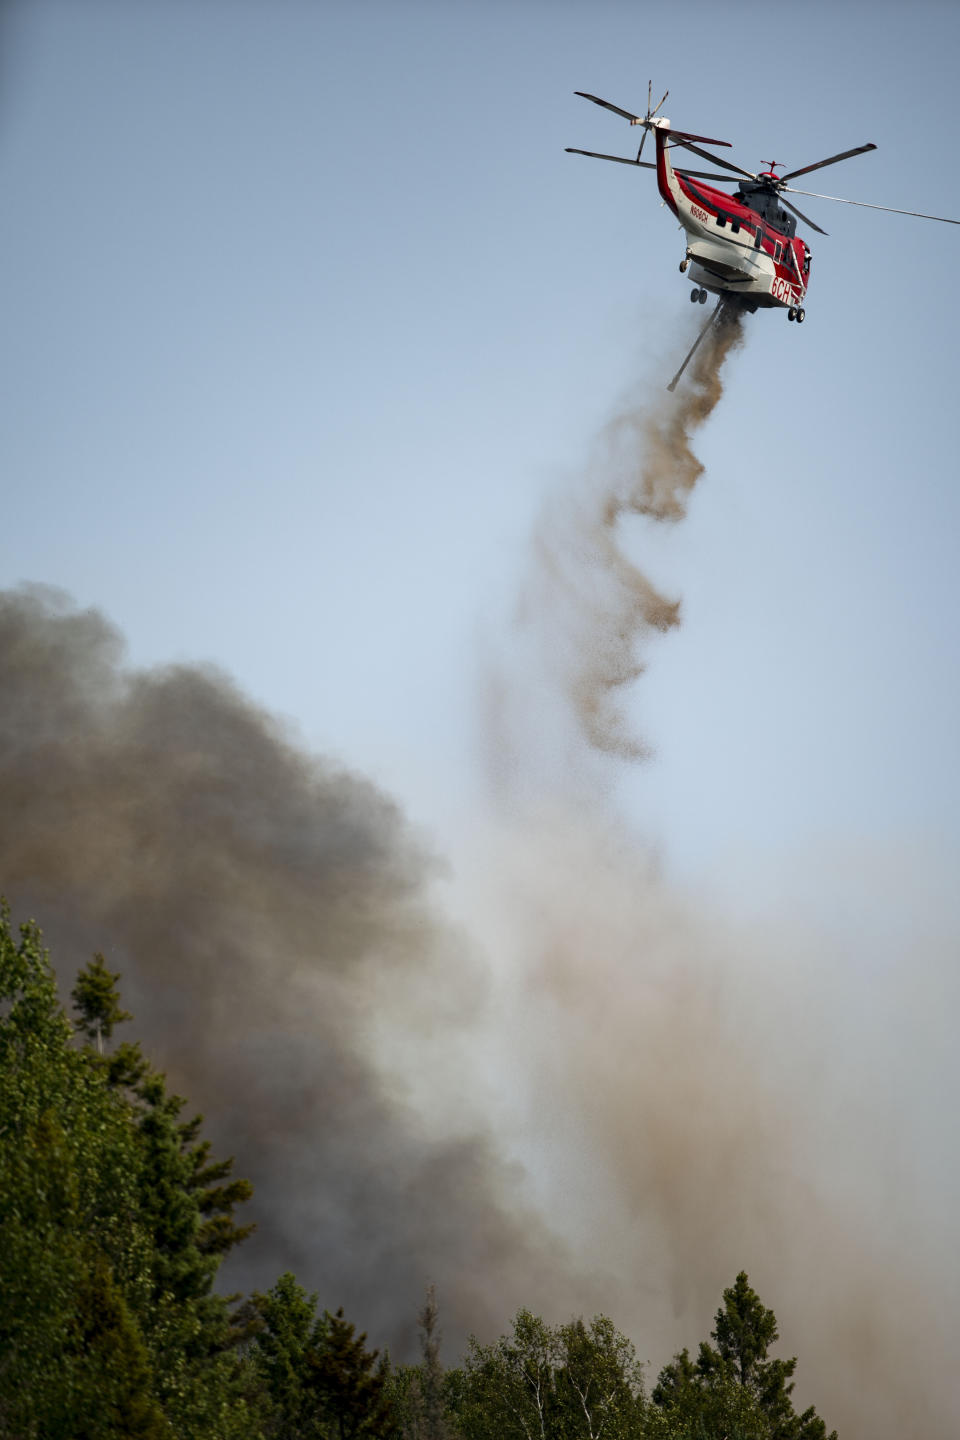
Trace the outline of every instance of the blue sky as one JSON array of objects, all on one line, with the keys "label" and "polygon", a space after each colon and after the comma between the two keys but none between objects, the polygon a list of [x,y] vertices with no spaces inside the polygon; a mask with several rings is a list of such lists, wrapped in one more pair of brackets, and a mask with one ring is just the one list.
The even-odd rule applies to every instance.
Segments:
[{"label": "blue sky", "polygon": [[[564,155],[565,144],[629,152],[629,128],[572,96],[581,87],[640,108],[650,74],[675,122],[725,137],[748,168],[774,156],[793,167],[871,138],[879,150],[820,176],[827,193],[959,215],[951,68],[959,21],[950,5],[803,7],[801,58],[791,62],[787,12],[743,3],[720,34],[713,8],[596,5],[68,4],[39,0],[10,12],[0,155],[4,524],[0,545],[3,578],[45,580],[106,611],[128,636],[134,663],[210,659],[322,749],[380,779],[444,842],[453,791],[469,785],[478,641],[494,644],[523,576],[530,523],[559,477],[576,469],[606,414],[636,375],[670,373],[689,329],[678,234],[649,177]],[[708,470],[683,528],[637,539],[635,555],[684,600],[685,628],[655,648],[632,710],[658,761],[623,781],[625,801],[678,866],[713,871],[732,850],[778,856],[830,834],[931,831],[957,839],[953,256],[960,229],[809,201],[819,223],[806,327],[759,314],[729,372],[729,394],[697,445]]]},{"label": "blue sky", "polygon": [[[517,667],[513,620],[538,515],[564,487],[575,489],[595,436],[624,393],[642,383],[653,404],[687,346],[692,324],[679,235],[649,176],[564,154],[565,145],[629,154],[635,131],[573,95],[580,88],[642,110],[649,76],[674,124],[729,140],[739,164],[800,166],[871,139],[878,151],[811,178],[810,189],[960,218],[955,90],[960,14],[953,4],[799,4],[345,3],[34,0],[0,12],[0,452],[2,584],[44,581],[105,612],[126,635],[133,665],[209,660],[316,749],[375,779],[397,798],[437,851],[464,865],[486,807],[482,697],[492,669]],[[814,264],[804,327],[758,313],[728,367],[726,396],[694,445],[706,468],[685,522],[672,530],[625,526],[628,553],[683,602],[684,626],[647,648],[648,670],[629,697],[630,720],[656,752],[652,763],[603,772],[617,814],[655,849],[670,881],[742,920],[797,914],[823,949],[846,956],[847,1016],[858,1013],[857,983],[880,967],[908,977],[917,933],[927,925],[938,955],[957,950],[952,880],[960,849],[955,276],[960,228],[809,200],[800,202],[830,236],[810,236]],[[563,697],[519,685],[529,734],[550,736]],[[884,1073],[884,1037],[896,1029],[895,990],[876,1003],[873,1075]],[[916,1113],[942,1117],[947,1046],[941,1067],[917,1085]],[[917,1130],[947,1214],[955,1167]]]}]

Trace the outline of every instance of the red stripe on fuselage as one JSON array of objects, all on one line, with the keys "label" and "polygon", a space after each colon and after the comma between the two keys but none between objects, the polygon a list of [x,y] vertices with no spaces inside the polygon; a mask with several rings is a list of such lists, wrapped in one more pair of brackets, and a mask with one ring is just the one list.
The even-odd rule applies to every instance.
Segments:
[{"label": "red stripe on fuselage", "polygon": [[[810,279],[803,269],[806,252],[805,242],[798,236],[792,239],[748,205],[728,193],[677,174],[667,156],[667,141],[671,131],[658,129],[656,133],[657,175],[660,194],[673,213],[684,223],[671,185],[677,189],[686,201],[715,223],[718,216],[729,222],[736,222],[741,231],[755,238],[759,229],[762,249],[773,260],[775,277],[790,283],[802,296]],[[732,239],[731,232],[724,226],[718,226],[717,239]],[[791,263],[787,250],[793,253],[796,264]],[[781,258],[776,258],[778,244]]]},{"label": "red stripe on fuselage", "polygon": [[666,157],[666,137],[670,132],[658,128],[655,133],[658,187],[664,201],[675,215],[679,215],[678,207],[670,188],[670,179],[672,173],[674,180],[680,180],[672,170]]}]

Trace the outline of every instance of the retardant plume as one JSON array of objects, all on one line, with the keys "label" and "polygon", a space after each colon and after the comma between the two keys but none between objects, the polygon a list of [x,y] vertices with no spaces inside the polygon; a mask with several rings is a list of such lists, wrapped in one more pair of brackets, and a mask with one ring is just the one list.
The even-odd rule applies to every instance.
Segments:
[{"label": "retardant plume", "polygon": [[660,392],[633,396],[603,427],[585,471],[571,491],[550,501],[535,537],[537,556],[530,586],[534,594],[527,613],[558,615],[567,637],[566,683],[586,738],[596,749],[626,758],[641,758],[647,753],[645,743],[629,732],[618,697],[644,670],[639,650],[646,633],[668,631],[680,623],[680,602],[663,594],[627,556],[618,529],[623,518],[632,513],[662,523],[676,523],[686,515],[688,500],[704,468],[691,448],[695,433],[711,415],[723,392],[721,373],[726,358],[744,339],[742,316],[733,313],[707,332],[692,362],[688,377],[673,396]]},{"label": "retardant plume", "polygon": [[[945,1263],[958,1178],[932,1135],[918,1146],[926,1115],[958,1079],[942,1038],[905,1046],[900,1013],[920,1007],[927,1036],[942,1028],[937,1016],[955,1013],[954,963],[960,920],[948,886],[892,884],[866,852],[841,871],[836,856],[819,879],[818,898],[858,918],[850,935],[811,926],[802,907],[740,923],[702,895],[685,895],[665,881],[655,858],[656,836],[645,838],[617,812],[617,766],[592,766],[591,754],[629,760],[648,753],[617,707],[643,666],[638,652],[646,636],[677,625],[680,605],[659,592],[623,550],[622,523],[632,512],[662,523],[681,520],[701,470],[690,439],[721,397],[720,369],[740,329],[719,334],[696,366],[691,390],[675,399],[649,389],[606,425],[589,461],[552,500],[537,533],[516,634],[520,663],[501,658],[488,688],[487,755],[496,805],[493,897],[481,907],[501,916],[504,1011],[530,1052],[527,1141],[540,1155],[552,1214],[606,1277],[607,1304],[657,1366],[675,1349],[706,1337],[721,1289],[742,1266],[780,1316],[785,1353],[800,1355],[798,1394],[844,1436],[868,1434],[888,1440],[910,1431],[947,1440],[960,1423],[960,1395],[951,1375],[948,1338],[955,1322],[956,1263]],[[939,1057],[930,1071],[917,1064],[921,1053]],[[904,866],[900,853],[885,860],[894,875]]]},{"label": "retardant plume", "polygon": [[[0,884],[20,917],[35,912],[67,981],[96,948],[123,974],[122,990],[150,1056],[208,1118],[208,1133],[255,1184],[258,1233],[231,1264],[230,1284],[265,1287],[287,1268],[331,1306],[341,1305],[395,1354],[414,1348],[416,1314],[428,1279],[443,1287],[446,1328],[456,1342],[476,1327],[499,1327],[505,1306],[557,1299],[566,1281],[562,1253],[519,1200],[520,1176],[501,1160],[476,1117],[476,1078],[462,1074],[458,1041],[484,1004],[484,977],[467,943],[439,919],[427,896],[431,872],[396,807],[366,782],[306,754],[215,671],[184,667],[135,674],[123,668],[121,638],[99,614],[79,611],[53,592],[31,589],[0,594]],[[378,1069],[374,1032],[385,1027],[420,1054],[419,1080],[436,1098],[429,1117],[413,1106],[412,1079]]]}]

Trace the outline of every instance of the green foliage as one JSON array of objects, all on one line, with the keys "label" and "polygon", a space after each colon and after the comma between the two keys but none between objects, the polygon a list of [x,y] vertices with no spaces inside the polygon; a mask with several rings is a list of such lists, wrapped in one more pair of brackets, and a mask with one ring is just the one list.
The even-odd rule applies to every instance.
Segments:
[{"label": "green foliage", "polygon": [[327,1434],[340,1440],[353,1440],[358,1437],[390,1437],[394,1431],[388,1386],[389,1367],[385,1359],[378,1360],[378,1352],[365,1349],[366,1334],[357,1335],[353,1324],[346,1321],[341,1308],[333,1315],[326,1311],[322,1317],[319,1341],[307,1354],[308,1388],[315,1397],[327,1423]]},{"label": "green foliage", "polygon": [[314,1423],[314,1407],[307,1388],[306,1355],[317,1339],[316,1296],[308,1295],[297,1283],[293,1275],[287,1271],[267,1294],[255,1294],[242,1313],[248,1332],[255,1338],[254,1357],[272,1403],[275,1419],[271,1434],[291,1440],[323,1434]]},{"label": "green foliage", "polygon": [[828,1438],[825,1425],[812,1407],[798,1416],[792,1404],[793,1378],[798,1360],[768,1359],[768,1349],[779,1338],[775,1314],[763,1305],[744,1272],[739,1273],[733,1286],[725,1290],[712,1334],[716,1347],[702,1342],[695,1362],[685,1348],[662,1370],[651,1396],[658,1413],[652,1432],[660,1440],[700,1440],[700,1436],[729,1435],[732,1440],[837,1440],[835,1431]]},{"label": "green foliage", "polygon": [[662,1371],[652,1395],[653,1404],[648,1419],[648,1440],[712,1440],[720,1435],[732,1440],[771,1440],[769,1420],[753,1394],[729,1373],[715,1373],[708,1384],[703,1383],[688,1351],[684,1350]]},{"label": "green foliage", "polygon": [[387,1363],[365,1347],[366,1336],[356,1334],[354,1325],[344,1319],[343,1312],[316,1314],[316,1295],[308,1295],[287,1272],[267,1294],[255,1294],[242,1313],[253,1342],[253,1358],[263,1377],[274,1412],[270,1434],[282,1440],[388,1440],[396,1434],[397,1424],[393,1411]]},{"label": "green foliage", "polygon": [[108,972],[103,955],[98,952],[89,965],[79,972],[76,985],[70,996],[80,1017],[78,1027],[92,1039],[96,1040],[98,1052],[102,1053],[102,1040],[110,1038],[116,1025],[132,1018],[131,1014],[121,1009],[116,985],[120,975]]},{"label": "green foliage", "polygon": [[559,1328],[563,1362],[556,1378],[558,1400],[565,1418],[564,1435],[623,1437],[639,1434],[644,1411],[642,1373],[632,1343],[617,1331],[610,1319],[602,1315],[594,1318],[588,1330],[581,1318]]},{"label": "green foliage", "polygon": [[79,1032],[97,1044],[80,1047],[58,1002],[56,985],[36,926],[22,926],[17,940],[11,933],[9,907],[0,903],[0,1432],[28,1440],[105,1440],[109,1437],[257,1436],[260,1404],[242,1359],[235,1352],[226,1302],[211,1290],[220,1256],[250,1228],[233,1225],[232,1208],[251,1192],[245,1181],[225,1182],[231,1162],[211,1163],[207,1143],[197,1141],[198,1122],[180,1123],[181,1099],[167,1094],[162,1077],[151,1072],[136,1046],[121,1045],[114,1056],[101,1056],[102,1042],[124,1018],[112,976],[99,956],[79,977],[74,993],[80,1012]]},{"label": "green foliage", "polygon": [[776,1319],[772,1310],[765,1308],[750,1285],[745,1271],[737,1275],[734,1285],[723,1292],[723,1305],[716,1315],[713,1336],[717,1342],[717,1352],[722,1360],[733,1363],[737,1369],[740,1384],[750,1385],[757,1377],[769,1348],[779,1337]]},{"label": "green foliage", "polygon": [[604,1315],[552,1327],[525,1309],[517,1314],[510,1334],[487,1346],[472,1339],[462,1369],[443,1371],[435,1293],[430,1289],[420,1315],[421,1363],[393,1371],[340,1311],[317,1313],[317,1302],[288,1273],[233,1314],[214,1286],[221,1259],[254,1228],[236,1223],[235,1210],[252,1194],[249,1182],[232,1178],[233,1159],[216,1160],[200,1134],[203,1117],[183,1118],[184,1102],[149,1065],[138,1045],[125,1042],[103,1054],[118,1024],[130,1018],[121,1006],[116,981],[99,954],[80,974],[72,994],[79,1015],[75,1029],[64,1015],[40,933],[32,923],[11,934],[9,907],[0,900],[0,1433],[21,1440],[399,1440],[751,1440],[836,1440],[812,1407],[799,1415],[791,1402],[796,1359],[770,1359],[778,1324],[741,1273],[724,1295],[711,1336],[694,1358],[684,1349],[662,1370],[648,1405],[634,1348]]},{"label": "green foliage", "polygon": [[9,909],[0,905],[0,1229],[0,1412],[4,1434],[58,1437],[80,1433],[74,1419],[81,1400],[96,1387],[97,1347],[78,1342],[78,1327],[97,1294],[122,1294],[124,1311],[117,1310],[116,1334],[129,1334],[128,1318],[147,1303],[150,1239],[138,1215],[136,1136],[127,1110],[103,1082],[103,1074],[71,1046],[71,1029],[57,1002],[56,986],[36,926],[21,926],[19,942],[11,935]]},{"label": "green foliage", "polygon": [[514,1318],[513,1333],[486,1347],[472,1339],[463,1371],[452,1379],[452,1406],[460,1433],[469,1440],[581,1440],[638,1440],[643,1435],[644,1403],[642,1372],[632,1345],[605,1316],[596,1316],[588,1328],[581,1319],[554,1328],[524,1309]]},{"label": "green foliage", "polygon": [[91,1254],[78,1298],[78,1307],[68,1345],[86,1360],[88,1392],[72,1396],[70,1433],[78,1440],[100,1440],[123,1435],[131,1440],[172,1440],[171,1432],[153,1392],[153,1374],[150,1357],[141,1332],[103,1254]]},{"label": "green foliage", "polygon": [[515,1317],[512,1336],[502,1336],[495,1344],[482,1346],[472,1337],[463,1372],[463,1390],[457,1406],[458,1425],[467,1440],[484,1440],[498,1433],[505,1440],[530,1440],[545,1435],[552,1402],[551,1392],[556,1354],[555,1338],[545,1323],[523,1308]]},{"label": "green foliage", "polygon": [[424,1306],[418,1316],[422,1359],[419,1365],[405,1366],[392,1371],[390,1379],[390,1399],[403,1440],[452,1440],[454,1432],[448,1413],[448,1379],[440,1360],[440,1334],[435,1286],[431,1285],[427,1290]]}]

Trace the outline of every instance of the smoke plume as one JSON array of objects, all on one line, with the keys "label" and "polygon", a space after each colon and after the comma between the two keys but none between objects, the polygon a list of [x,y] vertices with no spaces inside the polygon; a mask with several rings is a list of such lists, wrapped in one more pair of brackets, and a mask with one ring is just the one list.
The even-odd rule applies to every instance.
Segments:
[{"label": "smoke plume", "polygon": [[742,1267],[780,1319],[784,1353],[800,1355],[798,1394],[846,1436],[949,1438],[960,1424],[960,1398],[949,1351],[960,1278],[950,1238],[958,1181],[951,1150],[930,1118],[954,1083],[955,947],[960,928],[952,875],[934,884],[935,865],[881,856],[826,864],[816,892],[857,917],[851,933],[826,934],[800,911],[745,925],[667,884],[650,849],[618,815],[608,765],[644,753],[619,708],[647,635],[675,627],[680,611],[626,556],[620,529],[630,514],[677,522],[701,473],[690,440],[719,399],[721,363],[741,336],[734,326],[702,350],[688,390],[624,406],[605,429],[589,463],[539,527],[521,610],[521,664],[494,669],[484,692],[485,737],[497,804],[476,822],[476,848],[440,907],[436,871],[394,805],[365,781],[309,754],[216,671],[185,667],[135,673],[124,666],[121,638],[102,617],[37,588],[0,594],[0,884],[20,914],[35,912],[67,977],[97,948],[105,951],[150,1054],[209,1119],[208,1131],[255,1183],[258,1232],[237,1257],[229,1284],[267,1286],[285,1267],[403,1357],[426,1282],[435,1281],[452,1351],[469,1331],[493,1337],[522,1303],[555,1319],[604,1309],[655,1366],[706,1336],[722,1290]]},{"label": "smoke plume", "polygon": [[[330,1306],[342,1305],[395,1353],[410,1349],[425,1282],[443,1286],[446,1329],[455,1337],[500,1324],[506,1301],[519,1307],[531,1292],[547,1303],[563,1289],[563,1252],[518,1198],[518,1175],[503,1162],[478,1118],[474,1078],[458,1071],[458,1044],[486,1003],[484,973],[466,940],[441,920],[428,895],[433,868],[394,805],[365,781],[306,754],[216,671],[184,667],[138,673],[123,668],[121,638],[97,612],[79,612],[55,592],[31,588],[0,594],[0,884],[20,916],[35,912],[66,980],[99,948],[123,975],[122,990],[150,1056],[194,1105],[209,1112],[208,1132],[254,1183],[258,1232],[231,1263],[230,1284],[265,1287],[289,1267]],[[414,1106],[402,1076],[381,1073],[372,1037],[379,1015],[428,1069],[418,1080],[436,1100],[433,1119]]]}]

